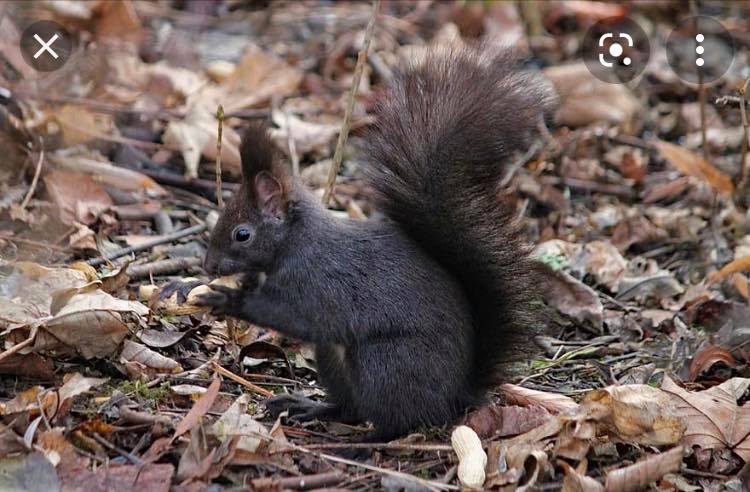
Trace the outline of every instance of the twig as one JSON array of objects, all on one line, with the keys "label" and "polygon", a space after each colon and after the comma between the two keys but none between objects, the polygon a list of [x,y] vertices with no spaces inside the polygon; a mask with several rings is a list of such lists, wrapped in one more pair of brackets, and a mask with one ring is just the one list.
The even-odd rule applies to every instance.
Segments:
[{"label": "twig", "polygon": [[750,88],[750,77],[745,82],[744,86],[740,90],[740,109],[742,122],[744,133],[740,162],[741,176],[740,182],[738,186],[738,190],[743,190],[747,184],[750,177],[750,162],[748,162],[748,149],[750,146],[750,124],[748,119],[746,107],[747,97],[747,93]]},{"label": "twig", "polygon": [[631,198],[635,195],[632,187],[622,185],[602,183],[575,178],[566,178],[554,176],[541,176],[540,181],[544,184],[549,184],[553,185],[562,184],[569,187],[589,191],[618,196],[625,198]]},{"label": "twig", "polygon": [[100,435],[96,431],[90,434],[93,438],[93,439],[106,448],[117,453],[122,456],[135,465],[141,465],[145,464],[145,462],[124,449],[120,448],[106,440]]},{"label": "twig", "polygon": [[292,128],[290,122],[290,115],[288,111],[285,111],[284,113],[287,132],[287,143],[290,155],[292,162],[292,168],[293,176],[299,176],[300,172],[299,163],[299,158],[298,154],[296,150],[296,143],[294,137],[292,133]]},{"label": "twig", "polygon": [[143,243],[139,245],[123,248],[112,253],[99,258],[92,259],[87,261],[88,264],[95,267],[99,266],[111,260],[125,256],[132,253],[148,250],[159,245],[172,242],[179,239],[196,234],[202,233],[207,228],[206,224],[199,224],[194,226],[182,229],[154,240]]},{"label": "twig", "polygon": [[195,257],[179,257],[156,261],[144,264],[132,265],[128,266],[126,273],[132,279],[136,279],[148,277],[152,275],[158,276],[171,274],[189,270],[193,268],[201,266],[202,262],[201,258]]},{"label": "twig", "polygon": [[[705,160],[709,161],[710,157],[707,142],[706,115],[706,101],[704,80],[703,73],[699,66],[696,63],[696,69],[698,77],[698,87],[699,105],[701,128],[701,143],[703,156]],[[693,32],[698,32],[698,15],[699,15],[697,3],[695,0],[690,0],[690,9],[693,16]]]},{"label": "twig", "polygon": [[27,339],[0,353],[0,361],[18,352],[24,348],[32,344],[35,340],[37,334],[38,326],[34,324]]},{"label": "twig", "polygon": [[252,391],[257,393],[268,398],[272,397],[275,395],[270,391],[258,386],[235,374],[220,366],[217,361],[213,361],[212,364],[214,371],[244,386]]},{"label": "twig", "polygon": [[414,482],[429,490],[437,491],[444,490],[461,490],[457,486],[429,480],[422,479],[413,475],[359,462],[337,456],[322,453],[308,449],[305,447],[288,442],[260,432],[249,430],[249,433],[256,435],[262,439],[270,440],[282,447],[314,456],[322,459],[369,470],[383,474]]},{"label": "twig", "polygon": [[123,106],[90,99],[61,96],[51,96],[21,89],[15,89],[13,93],[24,98],[38,100],[53,104],[71,104],[89,107],[95,111],[105,113],[127,113],[161,119],[180,119],[184,118],[184,114],[167,109],[162,108],[158,110],[148,110],[136,109],[131,106]]},{"label": "twig", "polygon": [[345,478],[344,474],[338,471],[293,477],[278,478],[272,477],[268,477],[251,480],[252,488],[256,490],[273,490],[277,488],[281,490],[302,490],[315,489],[332,485],[338,484]]},{"label": "twig", "polygon": [[224,110],[222,105],[218,105],[216,116],[218,121],[217,153],[216,162],[216,188],[217,204],[221,209],[223,205],[221,171],[221,161],[222,141],[224,114]]},{"label": "twig", "polygon": [[[25,209],[35,192],[37,185],[41,172],[42,166],[44,159],[44,151],[43,146],[40,150],[39,156],[34,176],[32,180],[31,185],[24,199],[20,205],[21,209]],[[41,144],[41,137],[40,142]]]},{"label": "twig", "polygon": [[346,143],[349,131],[351,116],[353,109],[356,95],[364,69],[377,15],[380,7],[380,0],[374,0],[371,15],[366,28],[363,45],[362,49],[358,52],[358,57],[353,76],[351,88],[349,93],[343,123],[338,138],[333,160],[329,172],[327,184],[322,201],[324,205],[328,204],[330,200],[337,175],[340,168],[343,155],[343,149]]},{"label": "twig", "polygon": [[39,248],[44,248],[56,251],[62,252],[66,252],[70,251],[70,248],[47,243],[38,241],[21,238],[14,237],[10,236],[0,235],[0,239],[8,241],[14,243],[20,243]]}]

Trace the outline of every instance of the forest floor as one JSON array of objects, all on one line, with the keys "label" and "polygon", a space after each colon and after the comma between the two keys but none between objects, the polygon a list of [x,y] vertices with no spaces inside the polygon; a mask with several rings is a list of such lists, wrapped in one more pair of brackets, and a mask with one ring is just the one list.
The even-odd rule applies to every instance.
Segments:
[{"label": "forest floor", "polygon": [[[0,490],[456,490],[474,479],[478,488],[498,490],[625,491],[750,490],[750,165],[745,96],[749,80],[750,5],[740,2],[713,3],[639,2],[631,7],[580,0],[565,2],[383,2],[375,19],[369,2],[246,2],[223,0],[214,2],[3,2],[0,10],[0,352]],[[419,58],[428,46],[477,42],[480,37],[492,45],[510,44],[554,85],[561,101],[546,136],[513,166],[503,184],[523,220],[536,256],[552,268],[543,283],[551,315],[536,356],[515,367],[516,377],[493,392],[492,404],[467,415],[465,428],[426,429],[390,444],[351,444],[368,426],[270,419],[263,404],[270,395],[296,391],[319,400],[326,393],[318,384],[311,348],[268,329],[218,317],[177,299],[158,300],[160,287],[175,279],[211,280],[201,268],[209,234],[219,214],[216,178],[219,104],[224,109],[221,143],[222,201],[239,188],[239,133],[250,121],[266,121],[279,151],[308,187],[323,196],[342,124],[360,50],[371,42],[349,122],[349,138],[331,202],[333,214],[365,219],[375,212],[362,181],[357,131],[373,122],[369,111],[377,91],[386,86],[401,58]],[[596,80],[581,60],[582,38],[596,21],[627,16],[637,21],[650,38],[651,58],[642,75],[626,85]],[[670,69],[664,47],[671,31],[690,13],[712,16],[733,36],[734,63],[719,80],[696,84],[683,81]],[[17,50],[26,25],[42,19],[58,22],[75,42],[71,56],[59,70],[38,73]],[[370,453],[351,461],[344,452],[357,446]]]}]

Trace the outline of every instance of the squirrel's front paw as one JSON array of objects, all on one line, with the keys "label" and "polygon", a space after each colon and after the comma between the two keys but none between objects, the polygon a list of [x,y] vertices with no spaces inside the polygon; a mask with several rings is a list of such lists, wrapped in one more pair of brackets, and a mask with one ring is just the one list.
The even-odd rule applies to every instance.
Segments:
[{"label": "squirrel's front paw", "polygon": [[242,311],[244,296],[248,294],[243,290],[217,285],[208,284],[212,291],[197,296],[193,304],[210,307],[214,314],[224,314],[232,316],[239,317]]}]

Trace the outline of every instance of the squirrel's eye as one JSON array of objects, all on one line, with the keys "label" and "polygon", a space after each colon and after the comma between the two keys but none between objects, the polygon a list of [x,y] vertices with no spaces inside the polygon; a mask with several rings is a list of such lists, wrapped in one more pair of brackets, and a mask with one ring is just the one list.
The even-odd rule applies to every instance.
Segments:
[{"label": "squirrel's eye", "polygon": [[234,232],[234,239],[239,242],[243,242],[247,241],[250,237],[250,232],[247,228],[241,227]]}]

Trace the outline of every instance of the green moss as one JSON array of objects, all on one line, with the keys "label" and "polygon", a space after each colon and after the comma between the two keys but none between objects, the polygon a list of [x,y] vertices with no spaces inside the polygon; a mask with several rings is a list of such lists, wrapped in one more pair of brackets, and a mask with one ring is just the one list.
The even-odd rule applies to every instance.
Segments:
[{"label": "green moss", "polygon": [[169,383],[163,383],[159,386],[153,387],[148,387],[147,383],[140,381],[136,381],[124,380],[115,388],[138,402],[147,402],[153,405],[165,400],[170,396]]},{"label": "green moss", "polygon": [[547,265],[554,270],[557,271],[562,269],[569,265],[569,260],[565,257],[561,255],[553,254],[542,254],[544,255],[537,256],[536,259]]}]

